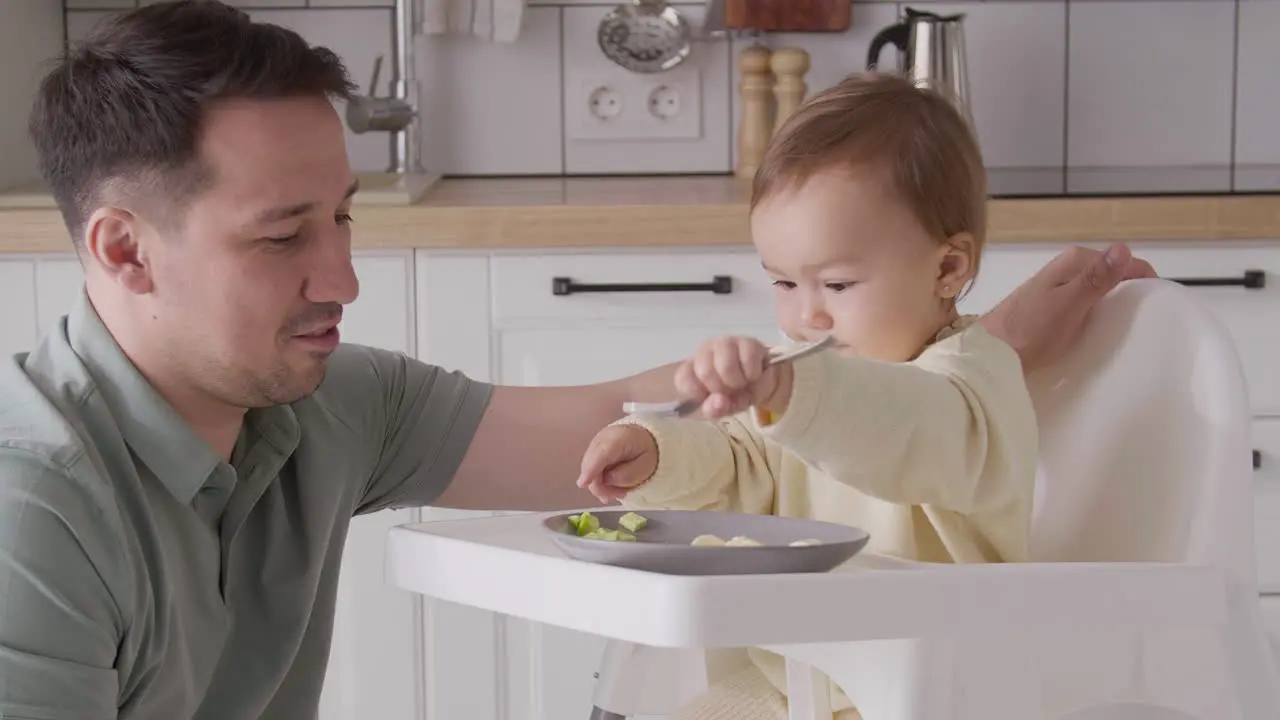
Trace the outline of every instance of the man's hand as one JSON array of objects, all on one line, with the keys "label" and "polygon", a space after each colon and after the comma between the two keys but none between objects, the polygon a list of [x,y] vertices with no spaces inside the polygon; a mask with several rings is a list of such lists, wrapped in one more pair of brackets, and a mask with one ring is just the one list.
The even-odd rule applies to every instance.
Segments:
[{"label": "man's hand", "polygon": [[588,490],[603,503],[607,504],[621,500],[634,488],[640,486],[652,477],[657,468],[658,460],[658,447],[655,439],[649,431],[638,425],[621,424],[606,427],[592,441],[582,459],[581,470],[577,485]]},{"label": "man's hand", "polygon": [[1103,252],[1075,246],[1058,255],[1040,271],[1024,283],[981,319],[981,323],[990,333],[1006,342],[1019,354],[1025,372],[1030,372],[1052,362],[1079,337],[1089,313],[1097,301],[1125,280],[1158,277],[1150,263],[1132,256],[1128,246],[1116,243]]}]

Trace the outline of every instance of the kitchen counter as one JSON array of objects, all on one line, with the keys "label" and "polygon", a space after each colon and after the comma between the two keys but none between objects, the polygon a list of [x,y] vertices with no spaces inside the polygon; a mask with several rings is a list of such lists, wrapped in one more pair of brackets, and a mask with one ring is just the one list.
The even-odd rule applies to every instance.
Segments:
[{"label": "kitchen counter", "polygon": [[[374,199],[354,202],[356,248],[508,249],[568,247],[644,247],[742,245],[748,241],[748,183],[731,177],[683,177],[475,179],[443,180],[433,187],[415,204],[397,205]],[[990,204],[989,235],[991,243],[1086,242],[1118,240],[1190,241],[1280,239],[1280,195],[1195,196],[1014,199],[993,199]],[[48,195],[35,188],[0,194],[0,253],[64,252],[70,248],[61,220]]]}]

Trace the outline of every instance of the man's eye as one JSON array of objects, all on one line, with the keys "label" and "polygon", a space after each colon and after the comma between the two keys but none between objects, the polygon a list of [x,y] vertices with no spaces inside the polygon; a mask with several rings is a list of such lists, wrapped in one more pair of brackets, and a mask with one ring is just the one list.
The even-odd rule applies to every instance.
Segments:
[{"label": "man's eye", "polygon": [[300,237],[300,233],[295,233],[288,236],[280,237],[270,237],[264,239],[273,244],[286,245],[295,242]]},{"label": "man's eye", "polygon": [[347,213],[341,213],[336,216],[336,220],[339,225],[348,225],[352,224],[354,220],[351,214]]}]

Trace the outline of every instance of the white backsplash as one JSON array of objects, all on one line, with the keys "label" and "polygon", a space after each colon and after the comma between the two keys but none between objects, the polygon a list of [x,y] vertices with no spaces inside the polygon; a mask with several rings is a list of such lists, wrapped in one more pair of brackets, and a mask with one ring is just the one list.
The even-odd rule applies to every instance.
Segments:
[{"label": "white backsplash", "polygon": [[[987,0],[960,3],[924,1],[911,6],[965,13],[973,110],[995,193],[1020,194],[1179,191],[1280,190],[1280,86],[1274,81],[1280,60],[1280,0]],[[595,45],[595,26],[614,3],[576,0],[532,0],[519,41],[508,46],[459,37],[418,39],[419,73],[423,88],[424,147],[431,168],[452,176],[589,174],[722,173],[732,170],[735,150],[738,41],[696,42],[691,59],[662,78],[685,90],[696,89],[697,123],[661,138],[589,137],[581,129],[589,89],[603,82],[639,82],[604,58]],[[286,25],[343,56],[358,84],[367,84],[375,55],[391,51],[392,0],[237,0],[256,18]],[[863,67],[870,37],[897,17],[904,3],[869,0],[853,3],[853,27],[843,34],[780,34],[767,39],[771,46],[797,45],[808,49],[813,63],[807,78],[811,92]],[[111,9],[131,6],[130,0],[67,0],[68,36],[74,40]],[[361,170],[382,170],[388,157],[386,136],[349,136],[352,161]],[[700,23],[703,3],[677,5]]]}]

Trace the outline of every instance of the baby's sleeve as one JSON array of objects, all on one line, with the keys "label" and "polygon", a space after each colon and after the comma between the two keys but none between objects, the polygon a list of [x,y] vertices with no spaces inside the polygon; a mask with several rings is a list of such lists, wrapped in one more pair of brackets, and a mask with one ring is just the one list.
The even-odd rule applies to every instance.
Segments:
[{"label": "baby's sleeve", "polygon": [[1038,448],[1036,418],[1019,359],[1009,346],[976,327],[935,344],[910,363],[888,363],[824,353],[796,362],[792,396],[787,410],[771,424],[758,426],[759,432],[835,479],[888,502],[910,505],[931,505],[964,514],[995,510],[1032,492]]},{"label": "baby's sleeve", "polygon": [[714,422],[633,417],[621,419],[618,424],[636,424],[648,430],[657,441],[659,461],[656,472],[647,482],[633,490],[624,498],[623,505],[637,510],[652,509],[711,510],[759,514],[773,513],[775,493],[775,471],[779,460],[777,451],[738,416]]}]

